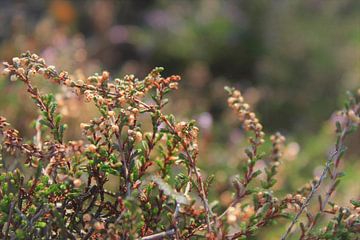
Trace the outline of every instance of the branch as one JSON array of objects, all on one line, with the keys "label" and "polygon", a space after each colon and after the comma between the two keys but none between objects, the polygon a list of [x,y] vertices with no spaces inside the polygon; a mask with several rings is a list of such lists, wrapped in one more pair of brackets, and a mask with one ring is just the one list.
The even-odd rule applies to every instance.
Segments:
[{"label": "branch", "polygon": [[7,240],[10,227],[10,223],[12,216],[15,205],[15,202],[11,202],[10,208],[9,212],[8,219],[5,231],[4,240]]},{"label": "branch", "polygon": [[171,236],[175,234],[175,229],[170,229],[170,230],[162,232],[147,236],[141,238],[141,240],[151,240],[160,239],[164,237]]},{"label": "branch", "polygon": [[[304,203],[295,217],[292,221],[290,225],[287,229],[285,233],[282,237],[281,240],[285,240],[289,235],[293,227],[297,222],[299,218],[309,204],[313,196],[317,191],[324,180],[330,168],[332,163],[338,164],[339,160],[341,156],[341,152],[344,146],[344,141],[347,133],[348,133],[350,125],[350,121],[348,118],[347,121],[346,125],[342,131],[340,136],[338,142],[335,147],[335,153],[331,154],[327,161],[324,169],[323,170],[318,182],[313,187],[310,193],[307,197]],[[330,196],[327,196],[326,200],[322,203],[322,208],[323,210],[325,206],[328,201]]]}]

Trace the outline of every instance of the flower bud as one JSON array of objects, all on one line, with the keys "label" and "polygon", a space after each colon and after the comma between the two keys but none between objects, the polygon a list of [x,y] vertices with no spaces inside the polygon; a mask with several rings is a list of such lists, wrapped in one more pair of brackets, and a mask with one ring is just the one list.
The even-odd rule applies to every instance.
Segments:
[{"label": "flower bud", "polygon": [[118,133],[119,131],[119,126],[114,124],[111,126],[112,131]]},{"label": "flower bud", "polygon": [[80,126],[81,129],[85,129],[89,127],[89,125],[84,123],[81,123]]},{"label": "flower bud", "polygon": [[14,74],[10,76],[10,81],[14,82],[18,80],[18,77]]},{"label": "flower bud", "polygon": [[84,85],[84,81],[82,80],[78,80],[77,83],[78,86],[82,87]]},{"label": "flower bud", "polygon": [[73,183],[75,188],[79,188],[80,187],[82,183],[81,179],[77,178],[73,180]]},{"label": "flower bud", "polygon": [[137,131],[135,134],[134,138],[136,143],[138,143],[142,141],[142,133]]},{"label": "flower bud", "polygon": [[348,113],[349,119],[354,122],[356,123],[360,123],[360,119],[353,110],[349,110]]},{"label": "flower bud", "polygon": [[86,222],[90,222],[92,218],[91,214],[87,213],[83,215],[83,221]]},{"label": "flower bud", "polygon": [[178,83],[176,82],[172,82],[169,84],[169,88],[174,90],[178,89]]},{"label": "flower bud", "polygon": [[20,68],[22,67],[18,68],[18,70],[17,70],[19,74],[22,74],[22,76],[25,72],[24,68]]},{"label": "flower bud", "polygon": [[7,76],[8,75],[11,73],[11,70],[7,68],[5,68],[2,72],[3,74]]},{"label": "flower bud", "polygon": [[102,80],[103,82],[107,80],[108,80],[110,75],[108,71],[103,71],[102,74]]},{"label": "flower bud", "polygon": [[34,69],[30,69],[28,72],[27,78],[28,76],[28,78],[32,78],[36,75],[36,71]]},{"label": "flower bud", "polygon": [[94,223],[94,226],[95,230],[100,231],[105,229],[105,224],[102,222],[97,221],[97,222]]},{"label": "flower bud", "polygon": [[95,153],[97,148],[94,144],[90,144],[89,146],[88,144],[87,150],[93,153]]},{"label": "flower bud", "polygon": [[17,57],[16,57],[12,58],[12,60],[13,64],[18,65],[20,64],[20,59]]}]

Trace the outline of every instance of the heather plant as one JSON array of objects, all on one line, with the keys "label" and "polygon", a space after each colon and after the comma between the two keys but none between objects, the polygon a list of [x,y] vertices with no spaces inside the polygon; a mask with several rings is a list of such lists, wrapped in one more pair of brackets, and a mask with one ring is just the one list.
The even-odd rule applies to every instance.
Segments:
[{"label": "heather plant", "polygon": [[[47,65],[44,60],[35,54],[27,52],[18,57],[14,57],[11,63],[4,62],[4,72],[13,81],[21,81],[39,110],[39,116],[34,124],[36,133],[33,139],[23,139],[20,133],[11,127],[4,117],[0,117],[0,131],[4,162],[0,179],[0,236],[4,239],[196,239],[247,239],[257,234],[262,228],[288,219],[288,225],[281,239],[288,239],[296,227],[300,229],[297,233],[299,239],[356,239],[360,231],[360,201],[355,199],[347,206],[340,206],[331,200],[343,174],[340,167],[340,163],[346,150],[344,143],[346,136],[355,130],[360,122],[359,111],[359,94],[350,94],[343,110],[338,113],[340,121],[336,124],[337,140],[319,178],[314,179],[296,192],[279,197],[273,191],[286,139],[278,132],[267,138],[259,120],[238,90],[231,88],[225,88],[229,95],[228,104],[238,118],[250,144],[245,151],[247,160],[238,176],[233,178],[233,197],[231,203],[224,208],[208,197],[212,182],[217,181],[211,175],[207,176],[198,166],[199,147],[198,142],[199,130],[194,121],[180,121],[163,110],[168,101],[167,95],[178,88],[180,76],[161,77],[162,68],[155,68],[143,80],[131,75],[113,79],[107,71],[79,80],[71,80],[68,73]],[[34,85],[35,78],[45,79],[68,88],[85,101],[94,104],[98,110],[100,116],[80,125],[84,138],[77,140],[69,140],[65,138],[66,125],[63,121],[54,95],[41,93]],[[10,154],[24,161],[19,168],[11,169],[4,163]],[[265,168],[259,169],[256,164],[260,159],[266,162]],[[266,140],[272,144],[270,150],[265,146]],[[319,191],[320,186],[325,189],[325,194]]]}]

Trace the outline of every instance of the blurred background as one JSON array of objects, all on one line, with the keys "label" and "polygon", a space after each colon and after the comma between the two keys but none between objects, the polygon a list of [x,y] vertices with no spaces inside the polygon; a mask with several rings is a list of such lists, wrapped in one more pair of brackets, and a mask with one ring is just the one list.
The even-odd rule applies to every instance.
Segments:
[{"label": "blurred background", "polygon": [[[178,74],[184,77],[179,90],[171,96],[171,104],[168,108],[180,119],[196,119],[201,130],[201,146],[200,163],[206,173],[215,174],[217,182],[214,186],[213,197],[220,195],[220,205],[226,205],[231,199],[231,185],[229,177],[240,173],[237,167],[244,163],[243,148],[247,143],[235,117],[227,108],[224,86],[229,85],[239,88],[258,115],[269,134],[280,131],[287,137],[288,141],[276,188],[280,197],[286,192],[295,191],[321,172],[322,167],[334,141],[334,112],[341,107],[347,91],[360,87],[360,1],[356,0],[291,0],[264,1],[230,0],[167,1],[163,0],[102,0],[78,1],[56,0],[51,1],[39,0],[26,1],[0,0],[0,60],[7,61],[28,49],[45,58],[48,63],[70,72],[76,80],[96,72],[108,69],[114,77],[132,73],[142,79],[155,66],[165,66],[165,75]],[[25,137],[31,138],[35,132],[30,123],[38,116],[22,85],[0,77],[0,114],[6,116],[12,124],[22,132]],[[337,201],[346,205],[350,199],[360,197],[359,175],[360,161],[359,134],[352,136],[348,143],[350,148],[344,166],[347,174],[337,191]],[[96,111],[78,99],[61,97],[62,93],[58,98],[65,120],[69,124],[68,139],[81,138],[78,124],[95,116]],[[44,81],[38,81],[40,89],[60,93],[65,91]],[[270,231],[266,239],[277,239],[283,228]],[[265,239],[261,234],[257,239]]]}]

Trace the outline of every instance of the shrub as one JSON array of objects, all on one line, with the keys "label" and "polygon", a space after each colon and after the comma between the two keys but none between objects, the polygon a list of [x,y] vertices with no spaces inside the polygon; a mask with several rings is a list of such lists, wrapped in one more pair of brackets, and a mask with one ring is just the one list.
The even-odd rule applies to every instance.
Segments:
[{"label": "shrub", "polygon": [[[276,223],[276,219],[289,219],[290,224],[282,238],[286,239],[300,220],[300,239],[352,239],[360,230],[360,201],[353,200],[350,207],[340,207],[330,200],[343,174],[338,167],[345,151],[344,138],[360,124],[358,95],[350,95],[344,109],[338,113],[342,120],[336,123],[337,141],[320,177],[297,192],[283,197],[276,197],[272,190],[281,160],[281,153],[285,139],[279,132],[271,136],[272,149],[268,150],[263,146],[267,140],[261,124],[238,90],[226,88],[229,94],[228,105],[235,112],[249,141],[249,146],[245,151],[248,159],[239,178],[233,178],[234,195],[231,203],[225,210],[208,200],[208,193],[214,178],[209,175],[206,179],[197,164],[198,153],[198,129],[194,121],[177,121],[173,115],[164,113],[163,109],[168,101],[166,97],[168,93],[178,88],[179,76],[161,77],[162,68],[155,68],[143,80],[137,79],[133,75],[112,79],[106,71],[83,80],[72,81],[66,71],[58,71],[35,54],[25,53],[18,57],[14,57],[11,63],[4,62],[4,73],[10,76],[11,81],[21,81],[41,113],[36,123],[36,136],[32,141],[24,140],[18,131],[12,128],[4,117],[0,118],[1,145],[4,151],[24,160],[21,168],[9,171],[3,170],[0,177],[0,236],[5,239],[159,239],[163,238],[180,239],[190,239],[204,237],[208,239],[244,239],[255,235],[262,227]],[[64,140],[66,125],[62,123],[62,117],[58,112],[56,100],[52,94],[42,94],[33,84],[33,79],[39,76],[71,89],[87,102],[92,102],[98,109],[100,116],[80,125],[86,141]],[[317,211],[313,212],[308,206],[316,194],[319,198]],[[259,159],[266,160],[267,165],[264,170],[254,168]],[[319,194],[318,190],[326,178],[330,178],[324,194]],[[263,173],[265,178],[258,177]]]}]

